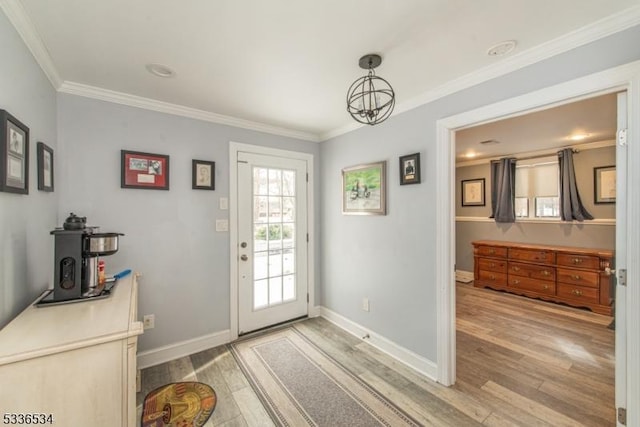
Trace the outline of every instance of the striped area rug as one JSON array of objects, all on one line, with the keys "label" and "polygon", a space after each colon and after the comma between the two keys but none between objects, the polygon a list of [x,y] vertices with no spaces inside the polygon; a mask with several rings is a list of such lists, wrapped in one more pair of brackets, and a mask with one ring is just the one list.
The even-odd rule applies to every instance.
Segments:
[{"label": "striped area rug", "polygon": [[419,426],[420,424],[399,408],[342,366],[305,337],[292,326],[284,329],[233,343],[228,346],[276,425],[285,426],[302,426],[307,425],[323,427],[350,426]]}]

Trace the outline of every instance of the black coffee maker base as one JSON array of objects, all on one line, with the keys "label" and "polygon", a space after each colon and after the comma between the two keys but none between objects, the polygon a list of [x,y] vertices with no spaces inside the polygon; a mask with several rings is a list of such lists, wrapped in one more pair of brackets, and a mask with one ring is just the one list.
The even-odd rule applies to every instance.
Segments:
[{"label": "black coffee maker base", "polygon": [[54,289],[49,289],[43,293],[43,294],[34,304],[34,306],[39,307],[60,305],[86,301],[106,298],[110,296],[113,288],[115,286],[115,282],[108,284],[100,293],[96,294],[87,294],[76,298],[64,300],[54,300]]}]

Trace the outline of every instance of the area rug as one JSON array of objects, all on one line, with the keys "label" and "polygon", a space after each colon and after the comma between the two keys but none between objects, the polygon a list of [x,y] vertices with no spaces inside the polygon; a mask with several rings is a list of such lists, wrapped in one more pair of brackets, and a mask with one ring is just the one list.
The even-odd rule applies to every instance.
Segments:
[{"label": "area rug", "polygon": [[203,427],[215,409],[217,399],[214,391],[209,385],[198,382],[180,382],[166,385],[158,388],[148,393],[144,400],[141,427]]},{"label": "area rug", "polygon": [[411,417],[324,352],[293,327],[289,327],[285,329],[230,344],[230,350],[236,359],[276,425],[297,427],[308,425],[321,427],[354,426],[416,426],[421,425]]}]

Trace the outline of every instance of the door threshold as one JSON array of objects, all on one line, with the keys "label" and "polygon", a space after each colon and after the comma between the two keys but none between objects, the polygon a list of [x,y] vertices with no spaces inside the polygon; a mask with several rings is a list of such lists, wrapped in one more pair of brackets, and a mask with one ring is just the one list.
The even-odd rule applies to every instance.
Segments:
[{"label": "door threshold", "polygon": [[238,340],[243,339],[255,337],[255,336],[267,333],[286,328],[296,323],[300,322],[309,318],[307,314],[293,319],[291,319],[271,325],[251,331],[247,332],[239,333]]}]

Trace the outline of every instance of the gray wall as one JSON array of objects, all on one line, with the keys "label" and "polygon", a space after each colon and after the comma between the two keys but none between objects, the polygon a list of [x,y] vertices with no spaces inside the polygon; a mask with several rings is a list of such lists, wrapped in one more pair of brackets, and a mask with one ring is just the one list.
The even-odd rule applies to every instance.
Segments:
[{"label": "gray wall", "polygon": [[[140,351],[151,349],[229,329],[229,232],[215,232],[215,219],[228,219],[228,211],[219,210],[219,197],[229,197],[229,141],[239,142],[311,153],[315,155],[315,169],[319,168],[319,144],[276,136],[64,94],[58,96],[59,118],[60,158],[64,158],[63,170],[58,173],[61,198],[58,216],[63,219],[71,211],[88,218],[90,224],[100,226],[102,231],[116,231],[125,233],[118,253],[104,258],[109,274],[129,267],[142,273],[139,310],[141,314],[156,314],[155,329],[145,331],[140,341]],[[120,149],[148,152],[170,155],[170,191],[120,189]],[[215,191],[191,190],[191,163],[192,159],[216,161]],[[318,181],[314,192],[319,193]],[[317,274],[315,284],[321,283]],[[314,217],[319,221],[318,211]]]},{"label": "gray wall", "polygon": [[[456,266],[457,270],[473,271],[473,252],[472,241],[485,239],[542,244],[611,249],[615,249],[615,225],[594,225],[588,220],[581,224],[563,223],[559,221],[547,224],[533,223],[518,221],[514,224],[498,224],[494,222],[483,222],[460,220],[456,222]],[[456,168],[456,216],[461,217],[473,217],[488,218],[491,213],[490,172],[489,163],[477,165]],[[593,173],[595,167],[615,165],[615,146],[589,150],[584,150],[574,155],[574,164],[579,193],[586,209],[597,219],[615,219],[615,204],[594,204],[594,184]],[[461,180],[486,178],[486,205],[482,207],[461,207]]]},{"label": "gray wall", "polygon": [[[363,128],[322,143],[322,256],[323,302],[326,307],[374,331],[432,361],[436,361],[436,307],[435,258],[436,252],[435,207],[436,191],[447,191],[435,187],[435,162],[436,120],[445,117],[629,62],[640,58],[640,26],[625,31],[446,97],[394,117],[381,125]],[[341,169],[347,166],[386,159],[389,163],[388,215],[379,217],[342,216],[340,206],[340,183]],[[398,186],[398,155],[421,151],[423,181],[421,185]],[[361,301],[365,296],[370,298],[371,312],[361,311]],[[416,94],[399,94],[399,103]]]},{"label": "gray wall", "polygon": [[36,142],[42,141],[54,149],[54,172],[60,164],[56,146],[56,98],[54,89],[4,14],[0,10],[0,56],[3,60],[0,69],[0,108],[9,112],[30,129],[29,156],[29,195],[22,195],[0,192],[0,328],[11,320],[49,286],[52,280],[53,254],[53,242],[49,232],[56,224],[58,191],[51,193],[37,191]]}]

